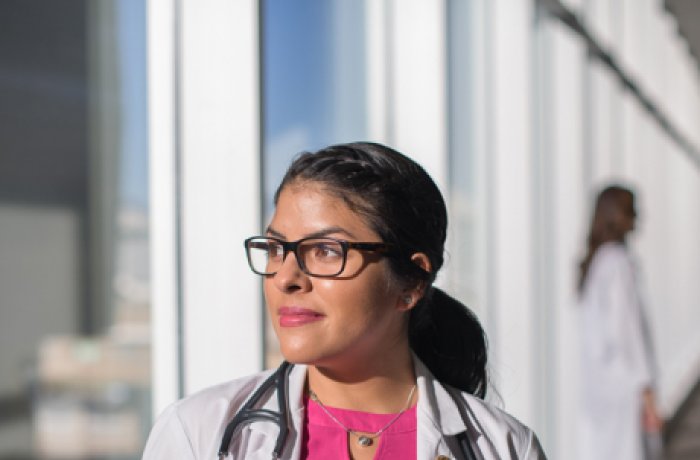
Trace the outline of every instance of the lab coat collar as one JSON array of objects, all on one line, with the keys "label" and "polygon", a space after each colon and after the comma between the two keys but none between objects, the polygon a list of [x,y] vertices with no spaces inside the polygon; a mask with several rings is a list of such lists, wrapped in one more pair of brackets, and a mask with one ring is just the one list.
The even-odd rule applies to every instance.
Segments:
[{"label": "lab coat collar", "polygon": [[[460,450],[456,436],[462,433],[466,434],[474,446],[479,438],[484,436],[482,428],[475,418],[474,414],[460,391],[444,385],[436,379],[424,363],[414,354],[413,358],[418,387],[420,395],[417,406],[418,435],[417,444],[417,458],[452,458],[456,455],[461,458]],[[469,421],[469,427],[465,422],[456,401],[461,401],[464,415]]]},{"label": "lab coat collar", "polygon": [[458,408],[445,387],[438,381],[435,378],[427,367],[418,357],[414,355],[414,367],[417,379],[417,383],[420,397],[419,398],[417,408],[438,431],[445,435],[455,435],[465,431],[466,427]]},{"label": "lab coat collar", "polygon": [[[417,458],[434,458],[438,455],[451,452],[446,439],[468,430],[458,408],[449,392],[432,374],[425,364],[414,353],[413,360],[419,395],[417,406]],[[296,460],[300,458],[304,416],[304,392],[306,381],[307,365],[297,364],[291,370],[288,381],[289,421],[289,433],[283,455],[284,459]],[[278,427],[270,423],[255,423],[250,425],[251,429],[269,438],[273,446],[278,432]],[[269,397],[262,407],[278,413],[277,397]],[[478,425],[472,423],[470,437],[474,438],[482,435]],[[470,418],[473,414],[467,409]]]}]

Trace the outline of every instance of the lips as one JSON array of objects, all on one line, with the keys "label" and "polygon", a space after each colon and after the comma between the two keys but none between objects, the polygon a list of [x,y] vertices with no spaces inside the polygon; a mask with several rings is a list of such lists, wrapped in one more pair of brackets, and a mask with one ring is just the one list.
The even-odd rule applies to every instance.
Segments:
[{"label": "lips", "polygon": [[319,321],[325,317],[324,315],[312,310],[301,307],[289,306],[279,307],[278,313],[279,317],[279,323],[281,327],[298,327]]}]

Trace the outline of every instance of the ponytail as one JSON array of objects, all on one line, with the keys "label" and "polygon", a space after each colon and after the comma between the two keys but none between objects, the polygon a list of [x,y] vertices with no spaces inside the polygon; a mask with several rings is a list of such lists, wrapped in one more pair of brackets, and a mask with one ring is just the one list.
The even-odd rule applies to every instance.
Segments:
[{"label": "ponytail", "polygon": [[485,333],[474,313],[461,303],[438,288],[432,287],[426,295],[413,309],[409,321],[409,339],[411,348],[439,381],[484,399],[487,389],[487,374],[486,370],[487,348]]}]

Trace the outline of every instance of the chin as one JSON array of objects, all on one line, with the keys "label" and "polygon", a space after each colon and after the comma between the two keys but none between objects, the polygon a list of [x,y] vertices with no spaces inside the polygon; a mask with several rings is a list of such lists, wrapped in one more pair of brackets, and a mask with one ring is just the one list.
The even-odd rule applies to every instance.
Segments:
[{"label": "chin", "polygon": [[334,363],[338,363],[341,359],[342,353],[333,352],[327,349],[320,349],[318,345],[313,343],[302,346],[285,346],[282,342],[280,345],[280,351],[285,360],[294,364],[301,364],[319,366],[330,366]]},{"label": "chin", "polygon": [[310,364],[316,361],[319,357],[318,349],[314,350],[314,347],[308,346],[292,345],[280,343],[280,351],[285,360],[294,364]]}]

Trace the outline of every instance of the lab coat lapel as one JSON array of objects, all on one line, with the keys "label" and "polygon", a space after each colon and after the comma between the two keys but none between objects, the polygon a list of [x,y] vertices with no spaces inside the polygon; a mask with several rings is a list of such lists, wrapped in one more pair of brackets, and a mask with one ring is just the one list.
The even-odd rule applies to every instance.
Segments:
[{"label": "lab coat lapel", "polygon": [[[452,459],[463,459],[456,436],[466,431],[472,446],[479,446],[475,454],[478,459],[493,460],[499,459],[468,403],[463,399],[458,390],[453,389],[455,398],[448,391],[432,374],[422,361],[414,354],[414,366],[420,395],[417,406],[417,423],[418,427],[417,442],[417,459],[435,459],[442,455]],[[456,398],[465,402],[463,407],[466,417],[469,421],[468,427],[454,399]]]},{"label": "lab coat lapel", "polygon": [[[289,408],[289,433],[282,454],[282,459],[289,460],[299,460],[301,451],[304,414],[303,395],[306,378],[306,365],[294,365],[289,376],[287,393]],[[270,460],[279,431],[278,425],[268,422],[257,422],[251,424],[246,449],[245,460]],[[278,413],[279,409],[276,392],[271,392],[262,408]]]},{"label": "lab coat lapel", "polygon": [[417,459],[434,459],[441,455],[453,458],[456,453],[450,449],[446,437],[450,437],[465,431],[466,427],[454,402],[443,386],[437,382],[425,365],[414,354],[414,365],[419,393],[419,397],[417,405]]},{"label": "lab coat lapel", "polygon": [[[470,438],[484,441],[484,435],[478,423],[474,423],[468,428],[461,416],[457,406],[445,387],[437,381],[420,359],[414,355],[414,365],[419,393],[417,408],[417,459],[434,459],[441,455],[451,458],[462,458],[459,450],[454,448],[454,436],[468,430]],[[295,365],[289,376],[288,398],[289,406],[289,432],[282,457],[286,460],[300,460],[304,415],[303,397],[307,371],[306,365]],[[257,422],[249,425],[249,433],[245,451],[245,460],[269,460],[278,434],[278,425],[266,422]],[[274,412],[279,411],[275,392],[271,392],[263,407]],[[474,417],[468,407],[469,418]],[[495,456],[487,458],[499,458]]]}]

